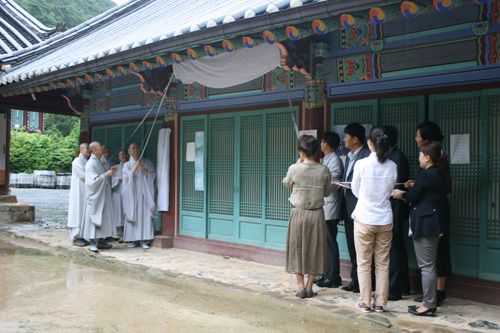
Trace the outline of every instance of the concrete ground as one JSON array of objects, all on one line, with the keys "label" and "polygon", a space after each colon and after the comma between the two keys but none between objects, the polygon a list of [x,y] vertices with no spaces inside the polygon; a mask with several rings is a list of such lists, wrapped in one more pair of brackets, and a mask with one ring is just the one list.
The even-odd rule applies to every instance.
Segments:
[{"label": "concrete ground", "polygon": [[[40,242],[52,247],[61,249],[71,255],[93,257],[100,260],[138,266],[143,269],[175,276],[185,276],[214,282],[231,287],[243,288],[264,296],[283,300],[293,307],[301,307],[344,316],[353,322],[368,321],[379,328],[395,331],[420,332],[485,332],[500,331],[500,307],[493,306],[449,297],[438,310],[435,317],[417,317],[407,313],[407,306],[416,304],[413,300],[416,295],[406,296],[402,300],[389,302],[384,313],[361,313],[354,308],[357,301],[358,294],[343,291],[338,288],[322,288],[314,287],[315,297],[307,299],[297,299],[294,295],[296,288],[295,276],[285,272],[283,267],[271,266],[224,257],[182,250],[173,248],[169,249],[152,248],[146,251],[141,248],[127,248],[126,244],[112,243],[113,248],[109,250],[101,250],[99,254],[92,253],[86,248],[79,248],[71,245],[66,229],[41,229],[30,223],[12,223],[0,226],[0,230],[8,233],[13,238],[24,238]],[[343,280],[344,286],[350,281]]]}]

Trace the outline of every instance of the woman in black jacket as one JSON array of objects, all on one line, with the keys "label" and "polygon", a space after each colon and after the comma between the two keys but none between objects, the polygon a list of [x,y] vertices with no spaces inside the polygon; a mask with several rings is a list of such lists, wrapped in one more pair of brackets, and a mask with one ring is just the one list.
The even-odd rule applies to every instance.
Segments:
[{"label": "woman in black jacket", "polygon": [[418,263],[422,273],[422,281],[423,299],[421,306],[410,306],[408,310],[411,314],[418,315],[434,314],[437,306],[437,280],[436,259],[439,240],[445,230],[449,217],[447,210],[449,206],[447,197],[446,181],[439,169],[442,158],[441,151],[441,145],[435,141],[421,145],[419,159],[422,170],[418,175],[412,188],[407,192],[399,190],[394,190],[391,195],[397,199],[402,199],[410,203],[410,232],[414,239],[414,245]]}]

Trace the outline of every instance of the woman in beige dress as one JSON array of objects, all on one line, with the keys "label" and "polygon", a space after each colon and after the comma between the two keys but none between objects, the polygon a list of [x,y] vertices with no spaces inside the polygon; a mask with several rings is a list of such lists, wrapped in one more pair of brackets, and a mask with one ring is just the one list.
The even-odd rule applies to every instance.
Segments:
[{"label": "woman in beige dress", "polygon": [[[287,236],[286,253],[286,271],[295,274],[298,282],[298,291],[295,296],[302,298],[313,296],[312,286],[316,275],[323,273],[327,269],[326,250],[326,228],[323,208],[324,200],[331,192],[331,176],[327,167],[319,163],[317,157],[320,150],[320,143],[313,137],[309,135],[304,135],[299,138],[297,145],[299,158],[296,164],[291,165],[286,176],[282,181],[285,186],[294,189],[289,199],[292,205]],[[308,274],[307,285],[304,284],[304,274]]]}]

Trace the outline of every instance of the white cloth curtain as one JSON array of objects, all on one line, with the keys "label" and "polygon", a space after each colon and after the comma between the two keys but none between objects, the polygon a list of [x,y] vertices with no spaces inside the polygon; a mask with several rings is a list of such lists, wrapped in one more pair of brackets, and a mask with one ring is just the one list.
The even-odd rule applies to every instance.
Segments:
[{"label": "white cloth curtain", "polygon": [[158,190],[157,207],[158,211],[169,211],[169,191],[170,187],[169,180],[170,158],[170,140],[171,128],[162,128],[159,132],[157,150],[157,180]]},{"label": "white cloth curtain", "polygon": [[280,51],[277,45],[271,44],[264,44],[251,48],[244,48],[235,52],[221,54],[213,57],[205,57],[195,60],[190,60],[179,64],[173,63],[173,70],[176,78],[181,80],[185,84],[196,82],[204,86],[212,88],[225,88],[241,84],[257,78],[280,66]]}]

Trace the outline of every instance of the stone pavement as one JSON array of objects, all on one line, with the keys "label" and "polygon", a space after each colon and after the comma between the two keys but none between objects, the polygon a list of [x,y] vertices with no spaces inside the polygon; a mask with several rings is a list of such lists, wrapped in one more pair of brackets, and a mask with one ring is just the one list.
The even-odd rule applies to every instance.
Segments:
[{"label": "stone pavement", "polygon": [[[92,253],[86,248],[73,247],[68,238],[68,232],[63,229],[40,229],[28,223],[11,224],[0,226],[0,230],[6,231],[14,238],[21,237],[44,243],[52,247],[70,251],[75,255],[90,256],[102,260],[137,265],[147,270],[160,271],[170,275],[183,276],[211,281],[224,285],[244,288],[260,294],[287,302],[292,306],[305,307],[347,316],[352,322],[368,320],[377,328],[392,331],[423,332],[487,332],[500,331],[500,307],[453,298],[448,298],[438,310],[435,317],[418,317],[407,314],[407,306],[416,304],[413,300],[416,295],[406,296],[402,300],[389,302],[384,313],[363,314],[354,308],[359,294],[343,291],[338,288],[320,288],[314,286],[315,297],[307,299],[297,299],[294,295],[296,288],[295,276],[285,272],[283,267],[272,266],[230,258],[172,248],[168,249],[153,248],[146,250],[139,248],[127,248],[126,244],[112,243],[113,248],[109,250],[101,250],[99,254]],[[344,280],[342,284],[346,285],[349,281]]]}]

